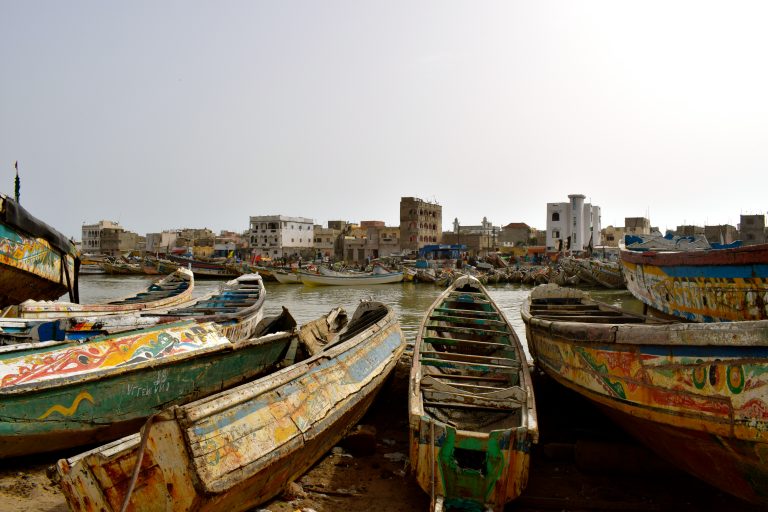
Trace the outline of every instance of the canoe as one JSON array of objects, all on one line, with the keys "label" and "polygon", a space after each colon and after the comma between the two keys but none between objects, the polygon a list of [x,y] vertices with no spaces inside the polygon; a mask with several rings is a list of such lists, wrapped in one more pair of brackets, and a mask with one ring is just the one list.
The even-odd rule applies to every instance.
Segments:
[{"label": "canoe", "polygon": [[123,298],[100,304],[78,304],[70,302],[44,301],[28,300],[17,306],[12,306],[6,309],[1,316],[5,318],[44,319],[50,319],[74,316],[98,316],[150,311],[168,308],[191,301],[194,288],[194,280],[192,272],[186,269],[179,269],[175,272],[153,283],[146,289],[136,294]]},{"label": "canoe", "polygon": [[184,321],[111,336],[98,337],[85,343],[51,342],[41,344],[32,349],[18,350],[18,346],[0,347],[0,458],[54,451],[118,438],[138,429],[147,417],[173,404],[181,404],[221,391],[274,368],[284,357],[295,335],[295,322],[285,310],[279,317],[261,323],[254,338],[235,342],[223,335],[221,326],[213,322]]},{"label": "canoe", "polygon": [[302,283],[309,286],[320,286],[324,285],[345,286],[365,286],[369,285],[397,283],[403,281],[403,272],[393,272],[381,274],[345,275],[323,275],[306,272],[300,273]]},{"label": "canoe", "polygon": [[712,322],[768,319],[768,244],[721,249],[703,249],[684,251],[631,250],[623,245],[619,251],[628,290],[646,305],[670,315],[697,322]]},{"label": "canoe", "polygon": [[194,318],[200,322],[215,322],[222,327],[224,335],[235,341],[250,337],[256,324],[261,320],[263,314],[262,310],[266,293],[261,277],[257,274],[246,274],[221,285],[219,290],[199,299],[191,305],[185,304],[167,311],[158,311],[121,314],[105,316],[77,316],[64,318],[42,324],[33,335],[40,340],[86,339],[97,335],[112,334],[124,331],[149,327],[154,325]]},{"label": "canoe", "polygon": [[[400,326],[391,307],[375,302],[362,302],[342,332],[335,332],[324,323],[302,330],[302,336],[311,338],[306,346],[316,346],[318,342],[328,342],[311,357],[265,377],[196,402],[167,409],[147,422],[141,432],[57,463],[56,468],[62,490],[72,511],[97,510],[119,512],[126,500],[127,510],[188,511],[242,511],[251,509],[280,493],[286,484],[301,475],[338,442],[360,419],[393,369],[405,346]],[[136,471],[135,486],[130,485]]]},{"label": "canoe", "polygon": [[0,193],[0,308],[21,303],[27,299],[54,300],[69,292],[70,301],[78,302],[78,287],[79,253],[72,242],[62,234],[33,216],[15,201]]},{"label": "canoe", "polygon": [[237,277],[242,274],[233,267],[225,263],[204,261],[172,255],[167,255],[168,259],[173,263],[191,270],[197,279],[220,279]]},{"label": "canoe", "polygon": [[768,383],[768,321],[726,322],[707,324],[665,320],[627,313],[591,300],[583,291],[548,285],[534,289],[521,311],[526,327],[529,347],[537,365],[554,380],[593,401],[610,417],[661,456],[712,485],[748,501],[768,507],[768,465],[764,462],[768,448],[768,397],[764,388]]},{"label": "canoe", "polygon": [[423,319],[417,334],[409,383],[410,463],[419,485],[430,494],[433,510],[456,508],[502,511],[505,504],[517,498],[527,485],[531,444],[539,440],[534,396],[528,365],[520,342],[509,322],[478,279],[462,274],[436,299]]},{"label": "canoe", "polygon": [[302,284],[301,275],[297,272],[273,271],[272,275],[279,283],[284,284]]},{"label": "canoe", "polygon": [[[604,262],[594,259],[579,259],[578,262],[585,270],[594,282],[603,287],[611,289],[620,289],[625,288],[624,280],[621,267],[617,262]],[[584,275],[580,273],[579,276]]]}]

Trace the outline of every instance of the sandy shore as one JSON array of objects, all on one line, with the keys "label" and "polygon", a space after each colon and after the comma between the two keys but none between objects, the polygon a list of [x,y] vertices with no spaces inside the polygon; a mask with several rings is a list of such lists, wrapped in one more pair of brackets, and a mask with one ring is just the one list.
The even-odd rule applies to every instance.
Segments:
[{"label": "sandy shore", "polygon": [[[725,494],[675,469],[632,441],[586,402],[543,377],[536,380],[541,442],[533,450],[529,485],[522,497],[507,507],[508,511],[560,510],[677,511],[726,510],[730,512],[750,512],[758,509]],[[393,512],[430,509],[428,498],[407,472],[407,424],[405,395],[402,386],[385,388],[386,400],[379,399],[362,423],[376,428],[372,455],[356,455],[337,449],[325,456],[284,495],[254,510],[277,512],[292,512],[309,509],[319,512],[354,511]],[[0,511],[64,512],[69,509],[57,486],[48,479],[45,471],[62,455],[50,455],[5,461],[0,470]]]}]

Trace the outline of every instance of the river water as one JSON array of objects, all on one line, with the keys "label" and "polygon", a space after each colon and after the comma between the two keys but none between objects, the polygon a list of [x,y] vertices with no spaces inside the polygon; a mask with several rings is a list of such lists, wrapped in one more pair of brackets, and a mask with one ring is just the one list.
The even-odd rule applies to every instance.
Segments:
[{"label": "river water", "polygon": [[[272,282],[265,282],[267,293],[265,305],[265,315],[278,314],[284,305],[300,325],[323,315],[335,307],[342,306],[351,314],[360,300],[370,298],[391,305],[398,314],[403,331],[409,344],[414,343],[418,327],[425,312],[443,289],[432,284],[422,283],[403,283],[362,287],[328,286],[313,287]],[[80,276],[80,303],[104,302],[111,299],[132,295],[146,288],[157,276],[97,275]],[[528,285],[507,283],[487,286],[489,293],[508,318],[527,352],[525,329],[520,314],[521,305],[526,299],[532,287]],[[590,292],[597,300],[639,311],[639,303],[625,290],[594,290]],[[217,289],[222,281],[208,280],[195,280],[194,296],[199,296]]]}]

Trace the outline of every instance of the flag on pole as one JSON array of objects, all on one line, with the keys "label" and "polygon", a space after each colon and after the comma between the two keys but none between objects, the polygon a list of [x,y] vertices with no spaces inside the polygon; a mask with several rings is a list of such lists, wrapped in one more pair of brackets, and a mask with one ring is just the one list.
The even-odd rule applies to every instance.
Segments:
[{"label": "flag on pole", "polygon": [[20,201],[20,180],[18,172],[18,161],[16,161],[15,164],[16,175],[15,180],[15,199],[18,204]]}]

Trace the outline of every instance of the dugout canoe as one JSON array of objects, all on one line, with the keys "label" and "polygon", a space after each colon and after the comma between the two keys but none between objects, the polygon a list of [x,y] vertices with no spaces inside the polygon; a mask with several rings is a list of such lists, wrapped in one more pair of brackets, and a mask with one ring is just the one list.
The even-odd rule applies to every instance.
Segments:
[{"label": "dugout canoe", "polygon": [[526,326],[529,348],[538,366],[553,379],[596,403],[605,413],[660,456],[714,486],[746,500],[768,508],[768,467],[764,461],[768,449],[768,399],[765,390],[768,385],[768,321],[725,322],[705,324],[662,319],[630,314],[592,300],[583,291],[546,285],[534,289],[520,312]]},{"label": "dugout canoe", "polygon": [[417,334],[409,383],[410,463],[418,483],[430,496],[433,510],[459,508],[502,511],[505,504],[517,498],[527,485],[531,444],[538,441],[536,409],[529,368],[520,342],[508,320],[476,278],[462,274],[435,300],[424,317]]},{"label": "dugout canoe", "polygon": [[56,230],[35,217],[11,198],[0,193],[0,308],[18,304],[28,299],[47,300],[57,299],[68,292],[70,301],[78,302],[79,252],[72,241]]},{"label": "dugout canoe", "polygon": [[21,351],[13,347],[0,347],[0,459],[52,451],[111,440],[137,430],[147,417],[174,404],[180,404],[212,394],[245,381],[274,368],[285,356],[296,331],[293,319],[285,309],[280,316],[261,321],[254,338],[234,342],[223,335],[221,326],[213,322],[183,321],[118,335],[99,337],[84,343],[48,342]]},{"label": "dugout canoe", "polygon": [[167,409],[147,422],[141,432],[77,456],[59,461],[57,467],[61,488],[72,511],[96,510],[118,512],[126,502],[127,510],[185,511],[242,511],[251,509],[280,493],[285,485],[302,474],[341,439],[347,430],[357,423],[371,403],[404,350],[405,342],[392,307],[368,301],[361,303],[344,329],[336,333],[323,321],[302,330],[302,339],[310,337],[307,347],[320,347],[315,355],[266,377],[196,402]]}]

